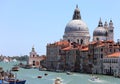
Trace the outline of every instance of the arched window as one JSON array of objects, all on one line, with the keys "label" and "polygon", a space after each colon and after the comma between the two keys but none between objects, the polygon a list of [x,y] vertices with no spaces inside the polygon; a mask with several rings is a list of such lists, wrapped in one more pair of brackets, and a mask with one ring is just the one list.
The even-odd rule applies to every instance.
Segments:
[{"label": "arched window", "polygon": [[35,61],[33,61],[33,66],[35,66]]},{"label": "arched window", "polygon": [[77,43],[79,43],[79,39],[77,39]]},{"label": "arched window", "polygon": [[81,39],[80,43],[83,44],[83,39]]},{"label": "arched window", "polygon": [[96,38],[97,41],[99,41],[99,38]]}]

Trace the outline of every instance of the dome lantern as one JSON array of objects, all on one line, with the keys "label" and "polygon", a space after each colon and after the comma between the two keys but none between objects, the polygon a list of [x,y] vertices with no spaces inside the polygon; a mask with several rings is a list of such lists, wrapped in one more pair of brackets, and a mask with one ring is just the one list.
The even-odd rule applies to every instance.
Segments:
[{"label": "dome lantern", "polygon": [[73,20],[77,19],[81,19],[80,11],[78,7],[78,5],[76,5],[76,9],[74,10],[73,19]]}]

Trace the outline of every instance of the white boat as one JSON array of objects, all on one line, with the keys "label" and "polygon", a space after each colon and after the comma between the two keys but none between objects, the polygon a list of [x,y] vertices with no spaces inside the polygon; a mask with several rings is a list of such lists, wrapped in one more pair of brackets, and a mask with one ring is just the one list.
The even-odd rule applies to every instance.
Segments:
[{"label": "white boat", "polygon": [[63,80],[59,77],[55,77],[57,78],[55,79],[54,84],[63,84],[62,81]]},{"label": "white boat", "polygon": [[17,60],[15,59],[12,60],[13,62],[17,62]]},{"label": "white boat", "polygon": [[96,76],[92,76],[90,80],[94,81],[98,81],[100,79]]},{"label": "white boat", "polygon": [[74,73],[67,71],[69,72],[66,72],[67,75],[72,75]]}]

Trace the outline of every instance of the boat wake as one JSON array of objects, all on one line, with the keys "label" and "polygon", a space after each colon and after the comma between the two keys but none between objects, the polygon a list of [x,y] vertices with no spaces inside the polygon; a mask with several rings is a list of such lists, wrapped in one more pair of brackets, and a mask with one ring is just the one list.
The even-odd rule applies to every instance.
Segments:
[{"label": "boat wake", "polygon": [[94,82],[98,82],[101,83],[105,81],[101,80],[94,80],[88,79],[89,81]]}]

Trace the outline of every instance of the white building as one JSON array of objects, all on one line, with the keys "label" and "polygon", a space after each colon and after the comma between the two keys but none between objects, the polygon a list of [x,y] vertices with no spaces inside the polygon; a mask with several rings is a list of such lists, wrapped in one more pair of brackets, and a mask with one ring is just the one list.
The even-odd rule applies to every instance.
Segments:
[{"label": "white building", "polygon": [[116,75],[114,74],[119,75],[120,71],[120,52],[115,52],[115,53],[108,55],[107,56],[103,58],[103,74]]}]

